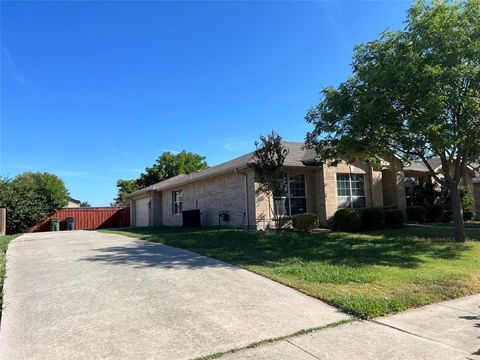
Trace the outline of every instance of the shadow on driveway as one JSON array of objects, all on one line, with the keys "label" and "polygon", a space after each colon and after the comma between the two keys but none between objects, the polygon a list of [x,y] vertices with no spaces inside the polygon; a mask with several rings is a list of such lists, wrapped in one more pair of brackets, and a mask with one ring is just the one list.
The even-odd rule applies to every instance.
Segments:
[{"label": "shadow on driveway", "polygon": [[113,246],[93,250],[99,254],[82,258],[78,261],[98,262],[115,265],[122,265],[131,266],[137,268],[145,268],[154,267],[166,269],[198,269],[207,267],[226,268],[236,269],[235,266],[185,250],[163,245],[153,243],[146,241],[139,240],[128,246]]}]

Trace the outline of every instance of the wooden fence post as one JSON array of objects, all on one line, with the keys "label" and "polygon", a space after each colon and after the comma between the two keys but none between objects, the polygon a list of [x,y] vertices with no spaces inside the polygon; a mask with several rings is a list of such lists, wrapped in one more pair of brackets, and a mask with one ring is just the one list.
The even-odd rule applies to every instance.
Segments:
[{"label": "wooden fence post", "polygon": [[1,208],[0,211],[0,236],[5,236],[6,234],[6,210],[5,208]]}]

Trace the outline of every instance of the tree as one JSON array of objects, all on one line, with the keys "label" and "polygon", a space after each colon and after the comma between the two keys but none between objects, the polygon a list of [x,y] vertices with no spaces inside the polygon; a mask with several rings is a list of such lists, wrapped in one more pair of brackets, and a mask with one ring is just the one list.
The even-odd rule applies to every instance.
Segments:
[{"label": "tree", "polygon": [[15,233],[28,231],[31,227],[51,214],[67,205],[69,197],[69,194],[62,180],[55,175],[47,173],[37,173],[27,172],[17,176],[12,180],[4,178],[0,179],[0,208],[7,208],[7,229],[8,233]]},{"label": "tree", "polygon": [[182,174],[194,173],[207,168],[206,157],[183,150],[177,154],[172,153],[167,151],[162,154],[151,167],[147,167],[138,179],[130,180],[118,180],[117,183],[118,194],[115,200],[118,203],[122,202],[127,195],[135,191],[175,176]]},{"label": "tree", "polygon": [[[273,214],[275,210],[271,208],[270,198],[282,192],[284,185],[285,174],[283,164],[289,152],[282,144],[282,137],[273,130],[267,137],[260,135],[260,141],[255,141],[256,149],[253,154],[253,167],[255,171],[255,176],[256,180],[259,184],[259,190],[265,194],[268,200],[270,210]],[[277,222],[277,226],[279,226],[280,222]]]},{"label": "tree", "polygon": [[203,156],[183,150],[176,154],[166,151],[157,159],[155,164],[151,167],[147,167],[138,180],[138,184],[142,188],[181,174],[187,174],[196,172],[207,168],[208,166],[205,160],[205,156]]},{"label": "tree", "polygon": [[[443,1],[417,1],[408,12],[405,29],[397,32],[384,32],[379,39],[356,47],[353,58],[353,75],[337,88],[323,88],[321,102],[307,113],[306,120],[314,125],[314,130],[306,135],[307,144],[315,148],[320,159],[333,161],[358,159],[374,161],[380,156],[397,154],[407,161],[421,160],[440,184],[448,189],[451,195],[454,224],[454,236],[456,241],[465,241],[464,225],[459,187],[467,166],[480,158],[480,0],[470,0],[462,3]],[[426,160],[435,156],[440,158],[444,176],[438,176]]]},{"label": "tree", "polygon": [[80,208],[91,208],[91,206],[89,202],[87,201],[82,201],[80,204]]},{"label": "tree", "polygon": [[118,204],[122,203],[127,195],[131,193],[140,189],[140,185],[137,182],[137,180],[127,180],[119,179],[121,180],[117,180],[117,196],[115,199],[115,203]]}]

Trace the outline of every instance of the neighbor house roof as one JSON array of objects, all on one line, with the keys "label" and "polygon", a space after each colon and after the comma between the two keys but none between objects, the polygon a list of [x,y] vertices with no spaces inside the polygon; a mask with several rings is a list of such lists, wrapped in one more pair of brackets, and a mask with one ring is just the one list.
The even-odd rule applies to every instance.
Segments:
[{"label": "neighbor house roof", "polygon": [[[237,158],[215,166],[210,167],[195,173],[179,175],[144,188],[134,192],[128,195],[127,198],[130,197],[154,190],[159,191],[197,181],[211,177],[220,175],[251,166],[253,163],[253,151]],[[312,165],[315,161],[315,151],[312,149],[305,149],[305,144],[300,142],[282,142],[282,143],[286,149],[290,150],[284,162],[284,166],[295,167],[303,167]]]},{"label": "neighbor house roof", "polygon": [[[415,161],[408,165],[405,165],[404,168],[405,171],[412,171],[419,172],[428,173],[429,171],[428,167],[425,165],[423,161]],[[435,172],[439,172],[442,171],[441,159],[438,157],[435,157],[427,159],[427,161],[432,168]],[[472,170],[477,167],[478,167],[478,164],[472,164],[467,166]]]}]

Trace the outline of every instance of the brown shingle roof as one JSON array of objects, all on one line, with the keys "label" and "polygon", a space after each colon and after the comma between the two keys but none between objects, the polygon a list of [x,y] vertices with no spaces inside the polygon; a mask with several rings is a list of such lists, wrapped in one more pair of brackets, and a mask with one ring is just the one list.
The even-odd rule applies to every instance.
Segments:
[{"label": "brown shingle roof", "polygon": [[[207,168],[196,173],[186,174],[179,175],[139,190],[128,195],[127,198],[133,196],[152,190],[162,190],[178,186],[234,171],[238,169],[246,168],[253,163],[253,152],[249,153],[221,164]],[[284,166],[298,167],[303,167],[311,165],[315,160],[315,151],[312,149],[304,149],[305,144],[300,142],[282,142],[283,144],[289,151],[284,163]]]},{"label": "brown shingle roof", "polygon": [[[413,162],[409,165],[404,166],[404,170],[408,171],[409,170],[419,172],[424,172],[428,174],[429,170],[425,164],[421,161],[415,161],[417,162]],[[435,157],[433,158],[427,159],[427,160],[430,165],[434,170],[438,168],[440,172],[441,170],[441,161],[439,157]],[[472,164],[468,165],[470,166],[474,169],[478,167],[480,165],[476,164]]]}]

